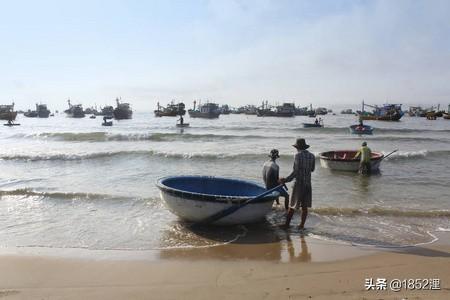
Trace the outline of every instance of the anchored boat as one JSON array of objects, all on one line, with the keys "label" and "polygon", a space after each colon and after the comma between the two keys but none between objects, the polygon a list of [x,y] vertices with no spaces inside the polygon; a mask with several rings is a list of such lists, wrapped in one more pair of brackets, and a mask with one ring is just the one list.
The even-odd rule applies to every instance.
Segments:
[{"label": "anchored boat", "polygon": [[204,176],[172,176],[159,179],[156,186],[160,189],[161,197],[165,202],[169,210],[182,219],[193,222],[202,222],[231,207],[242,205],[242,208],[238,209],[232,213],[214,221],[213,223],[219,225],[228,225],[252,223],[263,220],[267,213],[271,210],[273,202],[279,194],[278,192],[273,192],[263,197],[258,201],[254,201],[245,205],[246,201],[259,195],[267,191],[263,186],[246,180]]},{"label": "anchored boat", "polygon": [[67,115],[67,117],[78,118],[84,118],[85,116],[85,114],[81,104],[73,105],[71,104],[70,99],[68,101],[69,109],[65,110],[65,112]]},{"label": "anchored boat", "polygon": [[203,105],[199,105],[199,109],[196,109],[196,101],[194,101],[194,108],[189,110],[188,112],[190,117],[193,118],[206,118],[210,119],[219,118],[221,112],[218,105],[214,103],[207,103]]},{"label": "anchored boat", "polygon": [[117,105],[113,112],[114,118],[118,120],[127,119],[131,119],[132,117],[132,111],[129,103],[120,103],[120,100],[122,99],[116,98],[116,101]]},{"label": "anchored boat", "polygon": [[179,116],[185,115],[186,111],[185,108],[185,104],[181,102],[176,104],[173,101],[165,107],[160,106],[159,101],[157,104],[157,110],[153,110],[156,117],[170,116],[175,117],[179,115],[181,115]]},{"label": "anchored boat", "polygon": [[12,121],[16,119],[17,113],[18,112],[14,111],[14,103],[10,104],[12,105],[0,105],[0,120],[10,120]]},{"label": "anchored boat", "polygon": [[[362,111],[358,112],[360,120],[368,120],[391,121],[398,121],[403,117],[404,113],[401,108],[401,104],[386,104],[380,107],[375,105],[369,105],[364,103],[364,100],[362,103]],[[373,112],[369,113],[370,112],[365,111],[365,106],[373,108]]]},{"label": "anchored boat", "polygon": [[[333,151],[323,152],[319,154],[321,166],[329,169],[343,171],[357,172],[359,170],[360,158],[354,158],[357,152],[353,150],[340,150],[338,151]],[[378,170],[381,162],[384,157],[383,153],[377,152],[371,152],[371,170],[374,171]]]}]

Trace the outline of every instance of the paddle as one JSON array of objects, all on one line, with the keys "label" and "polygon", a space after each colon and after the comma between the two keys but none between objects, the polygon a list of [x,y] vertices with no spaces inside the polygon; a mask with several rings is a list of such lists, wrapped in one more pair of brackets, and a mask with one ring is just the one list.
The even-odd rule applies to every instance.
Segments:
[{"label": "paddle", "polygon": [[287,191],[287,188],[285,184],[281,184],[269,190],[268,190],[261,194],[256,196],[253,198],[249,199],[242,203],[237,205],[234,205],[216,213],[210,216],[199,222],[203,224],[207,223],[211,223],[223,218],[233,213],[243,207],[251,203],[256,202],[266,196],[272,193],[277,190],[285,188]]},{"label": "paddle", "polygon": [[381,159],[380,161],[386,158],[394,153],[398,151],[398,149],[397,149],[393,151],[388,154]]}]

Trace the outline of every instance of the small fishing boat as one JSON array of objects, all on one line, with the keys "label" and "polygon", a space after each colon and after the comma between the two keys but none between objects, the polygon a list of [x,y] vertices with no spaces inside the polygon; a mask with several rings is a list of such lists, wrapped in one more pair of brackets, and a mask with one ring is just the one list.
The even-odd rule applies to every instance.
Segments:
[{"label": "small fishing boat", "polygon": [[[323,152],[319,154],[321,166],[324,168],[341,171],[345,171],[356,172],[359,170],[360,158],[354,158],[357,152],[353,150],[340,150],[338,151],[333,151]],[[383,153],[377,152],[371,152],[371,170],[374,171],[378,170],[381,162],[384,157]]]},{"label": "small fishing boat", "polygon": [[92,115],[91,114],[90,119],[96,119],[96,116],[94,115]]},{"label": "small fishing boat", "polygon": [[371,135],[373,132],[374,128],[368,125],[352,125],[348,128],[350,128],[350,132],[353,134],[366,134]]},{"label": "small fishing boat", "polygon": [[302,123],[304,128],[317,128],[324,127],[322,123]]},{"label": "small fishing boat", "polygon": [[113,122],[111,121],[104,121],[102,124],[102,126],[112,126],[113,124]]},{"label": "small fishing boat", "polygon": [[177,122],[176,127],[189,127],[189,123],[184,123],[180,124],[182,123],[178,123]]},{"label": "small fishing boat", "polygon": [[10,126],[8,127],[16,126],[20,126],[20,123],[6,123],[2,125],[6,126]]},{"label": "small fishing boat", "polygon": [[242,204],[248,200],[257,196],[267,191],[264,187],[255,183],[246,180],[204,176],[172,176],[159,179],[156,185],[160,190],[161,197],[165,202],[169,210],[183,220],[194,222],[201,222],[231,207],[238,205],[242,205],[242,208],[238,209],[232,213],[216,220],[212,223],[219,225],[230,225],[252,223],[263,220],[267,213],[271,210],[273,202],[279,194],[278,192],[273,192],[263,197],[257,201],[252,202],[247,205]]}]

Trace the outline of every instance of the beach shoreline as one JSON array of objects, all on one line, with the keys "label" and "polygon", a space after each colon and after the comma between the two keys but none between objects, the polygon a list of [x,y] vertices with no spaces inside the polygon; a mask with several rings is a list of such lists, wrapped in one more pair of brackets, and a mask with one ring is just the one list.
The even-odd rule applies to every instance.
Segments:
[{"label": "beach shoreline", "polygon": [[[220,299],[373,299],[401,299],[409,296],[415,299],[447,299],[450,295],[450,233],[439,233],[439,242],[423,246],[376,249],[368,249],[332,242],[319,241],[312,238],[298,239],[299,244],[285,250],[293,256],[289,259],[274,260],[269,252],[275,250],[271,244],[231,244],[218,247],[187,249],[171,249],[149,256],[147,251],[142,252],[140,258],[137,251],[105,255],[105,251],[82,250],[91,254],[80,255],[72,250],[67,252],[56,249],[46,252],[41,249],[31,253],[22,248],[2,249],[0,256],[0,297],[6,299],[203,299],[214,297]],[[388,290],[365,290],[365,280],[370,279],[376,280],[380,278],[391,279],[440,279],[439,290],[403,290],[396,292]],[[308,249],[305,254],[305,244]]]}]

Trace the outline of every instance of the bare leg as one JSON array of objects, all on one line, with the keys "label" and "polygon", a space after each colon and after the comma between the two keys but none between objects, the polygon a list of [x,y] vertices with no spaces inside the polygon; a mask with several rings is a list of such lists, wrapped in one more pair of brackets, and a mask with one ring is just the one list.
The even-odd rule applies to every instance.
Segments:
[{"label": "bare leg", "polygon": [[294,209],[290,208],[289,209],[286,217],[286,221],[284,227],[287,228],[290,226],[290,223],[294,213],[295,212]]},{"label": "bare leg", "polygon": [[304,229],[304,227],[307,217],[308,213],[308,209],[305,205],[305,207],[302,207],[301,220],[301,222],[299,226],[299,229]]},{"label": "bare leg", "polygon": [[285,209],[288,210],[289,208],[289,196],[285,196]]}]

